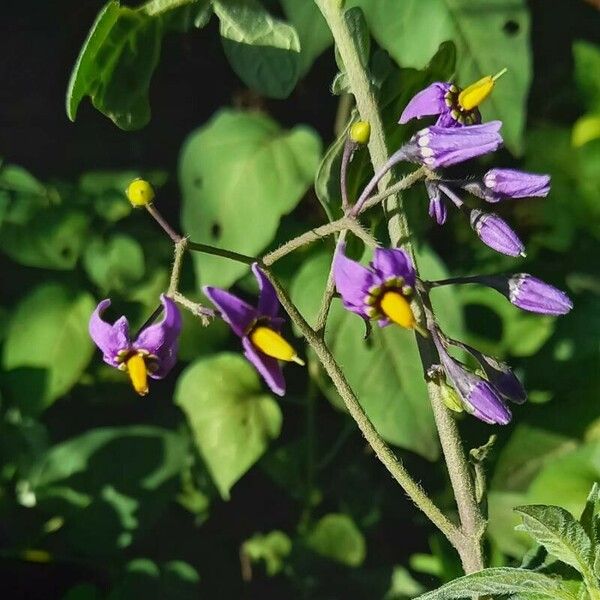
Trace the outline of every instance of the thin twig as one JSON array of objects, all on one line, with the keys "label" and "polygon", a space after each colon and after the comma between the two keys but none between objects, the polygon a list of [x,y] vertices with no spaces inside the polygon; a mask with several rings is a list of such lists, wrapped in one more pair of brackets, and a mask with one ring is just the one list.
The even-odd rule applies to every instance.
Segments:
[{"label": "thin twig", "polygon": [[148,212],[157,222],[161,227],[167,234],[176,245],[182,238],[169,224],[164,218],[155,206],[151,203],[145,205],[145,207]]}]

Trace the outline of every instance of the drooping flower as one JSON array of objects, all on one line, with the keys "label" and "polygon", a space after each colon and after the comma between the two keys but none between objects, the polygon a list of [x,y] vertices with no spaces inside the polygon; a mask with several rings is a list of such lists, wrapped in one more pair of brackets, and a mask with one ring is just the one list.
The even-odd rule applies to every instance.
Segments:
[{"label": "drooping flower", "polygon": [[284,320],[278,316],[280,306],[274,288],[256,263],[253,263],[252,270],[260,289],[258,306],[254,307],[226,290],[205,285],[202,290],[220,312],[223,319],[241,339],[245,355],[275,394],[283,396],[285,392],[285,382],[279,361],[294,362],[304,365],[294,349],[280,334]]},{"label": "drooping flower", "polygon": [[477,124],[481,123],[481,116],[477,107],[491,94],[496,80],[507,71],[505,69],[494,76],[488,76],[481,79],[462,90],[454,84],[447,82],[435,82],[419,92],[411,99],[401,115],[399,123],[404,124],[414,118],[418,119],[428,116],[438,116],[436,126],[447,127],[457,127]]},{"label": "drooping flower", "polygon": [[523,243],[511,227],[500,217],[494,213],[487,213],[477,209],[473,209],[470,214],[470,224],[472,228],[484,244],[501,253],[510,256],[525,256],[525,248]]},{"label": "drooping flower", "polygon": [[429,198],[429,216],[434,219],[439,225],[443,225],[446,221],[447,217],[447,207],[442,195],[439,185],[435,182],[431,181],[425,181],[426,190]]},{"label": "drooping flower", "polygon": [[550,192],[550,175],[529,173],[513,169],[498,169],[488,170],[480,180],[467,181],[461,187],[488,202],[497,202],[512,198],[545,197]]},{"label": "drooping flower", "polygon": [[154,379],[163,379],[173,367],[176,361],[179,334],[181,329],[181,316],[175,302],[163,294],[160,298],[163,308],[163,316],[161,321],[144,327],[132,341],[128,321],[124,315],[111,325],[102,319],[102,314],[111,304],[110,298],[100,302],[90,317],[89,332],[92,339],[103,353],[103,360],[111,366],[126,371],[136,392],[142,396],[148,393],[148,376]]},{"label": "drooping flower", "polygon": [[416,273],[410,257],[402,250],[395,248],[391,249],[375,248],[372,262],[366,267],[345,256],[345,246],[338,247],[334,261],[334,280],[345,307],[365,319],[377,319],[380,328],[393,323],[409,329],[414,328],[417,324],[411,304],[411,297],[416,281]]},{"label": "drooping flower", "polygon": [[467,126],[459,128],[451,128],[435,125],[418,131],[401,150],[405,159],[422,164],[432,169],[453,165],[496,150],[502,145],[503,141],[499,131],[502,125],[501,121],[492,121],[485,124]]},{"label": "drooping flower", "polygon": [[573,307],[573,302],[566,293],[532,275],[525,273],[518,273],[510,277],[496,276],[484,276],[472,278],[477,282],[492,287],[507,297],[512,304],[526,311],[542,314],[556,316],[567,314]]},{"label": "drooping flower", "polygon": [[449,355],[437,331],[433,330],[432,335],[444,372],[458,394],[466,411],[483,421],[490,424],[507,424],[511,419],[511,412],[493,383],[475,374]]}]

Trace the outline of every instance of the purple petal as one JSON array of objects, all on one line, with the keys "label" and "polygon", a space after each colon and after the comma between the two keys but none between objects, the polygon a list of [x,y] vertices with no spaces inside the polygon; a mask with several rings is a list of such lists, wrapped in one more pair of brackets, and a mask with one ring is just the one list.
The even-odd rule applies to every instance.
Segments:
[{"label": "purple petal", "polygon": [[126,317],[122,316],[112,325],[104,321],[101,317],[105,310],[109,307],[111,303],[110,299],[105,299],[99,303],[90,318],[88,327],[90,336],[94,342],[103,353],[103,358],[105,362],[112,366],[117,366],[116,358],[119,352],[130,348],[129,331],[129,326]]},{"label": "purple petal", "polygon": [[379,277],[384,280],[392,277],[396,277],[400,276],[404,278],[407,284],[413,287],[415,283],[415,270],[411,260],[408,254],[402,250],[397,248],[388,249],[384,248],[375,248],[372,266]]},{"label": "purple petal", "polygon": [[508,281],[508,297],[511,303],[524,310],[537,313],[557,316],[567,314],[573,307],[573,303],[566,293],[543,281],[526,273],[520,273],[512,276]]},{"label": "purple petal", "polygon": [[545,197],[549,193],[550,187],[550,176],[546,175],[534,174],[512,169],[491,169],[483,176],[483,183],[492,196],[499,199],[508,198]]},{"label": "purple petal", "polygon": [[510,256],[525,256],[523,243],[512,229],[504,220],[494,213],[485,213],[482,211],[475,209],[471,211],[470,222],[472,228],[484,244],[501,253]]},{"label": "purple petal", "polygon": [[158,369],[151,374],[152,378],[159,379],[167,375],[176,362],[179,336],[182,322],[180,312],[174,301],[163,294],[159,297],[163,306],[163,315],[161,320],[143,329],[131,346],[138,350],[144,350],[158,357]]},{"label": "purple petal", "polygon": [[240,337],[244,335],[252,325],[253,321],[260,316],[257,310],[236,296],[220,288],[205,286],[202,288],[204,293],[219,310],[224,321],[229,324],[235,333]]},{"label": "purple petal", "polygon": [[260,268],[257,263],[253,263],[252,267],[251,267],[259,286],[259,291],[258,311],[261,316],[277,317],[280,305],[275,290],[270,282]]},{"label": "purple petal", "polygon": [[399,124],[404,124],[414,118],[418,119],[426,116],[437,115],[448,111],[444,96],[450,87],[448,83],[436,82],[417,93],[409,102],[402,114],[399,120]]},{"label": "purple petal", "polygon": [[436,126],[448,128],[449,127],[462,127],[469,126],[481,123],[481,115],[479,110],[476,108],[466,112],[460,112],[458,121],[453,115],[453,111],[450,109],[441,113],[435,124]]},{"label": "purple petal", "polygon": [[434,182],[430,181],[426,181],[425,184],[429,199],[429,216],[434,219],[439,225],[443,225],[446,221],[447,217],[447,208],[446,204],[442,198],[441,191],[438,185]]},{"label": "purple petal", "polygon": [[347,258],[344,253],[346,247],[342,244],[337,251],[334,260],[334,278],[337,290],[340,294],[342,298],[344,306],[348,309],[366,318],[365,305],[364,301],[369,289],[376,281],[375,275],[357,262]]},{"label": "purple petal", "polygon": [[285,381],[281,367],[277,360],[264,354],[255,347],[247,336],[243,336],[242,341],[244,349],[244,353],[246,357],[252,364],[263,378],[271,390],[277,395],[282,396],[285,394]]},{"label": "purple petal", "polygon": [[491,424],[507,424],[511,418],[511,412],[495,389],[486,381],[469,371],[454,360],[445,351],[440,351],[440,358],[447,374],[461,398],[466,410],[485,422]]},{"label": "purple petal", "polygon": [[428,127],[420,131],[404,146],[403,150],[408,158],[432,168],[444,167],[459,163],[495,150],[501,146],[502,138],[498,132],[502,124],[498,121],[493,121],[485,124],[451,128],[435,126]]}]

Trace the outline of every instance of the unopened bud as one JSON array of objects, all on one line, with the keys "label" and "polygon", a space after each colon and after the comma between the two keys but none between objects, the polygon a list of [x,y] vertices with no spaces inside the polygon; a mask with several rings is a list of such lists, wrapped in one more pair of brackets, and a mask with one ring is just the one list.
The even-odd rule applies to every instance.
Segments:
[{"label": "unopened bud", "polygon": [[351,126],[349,136],[352,141],[358,144],[364,145],[368,143],[370,138],[370,134],[371,130],[370,123],[365,121],[358,121]]},{"label": "unopened bud", "polygon": [[441,397],[446,407],[451,411],[459,413],[464,411],[464,407],[459,395],[455,389],[442,380],[440,384]]},{"label": "unopened bud", "polygon": [[136,207],[141,207],[151,203],[155,195],[153,188],[149,182],[140,178],[137,178],[130,183],[126,191],[126,195],[131,204]]}]

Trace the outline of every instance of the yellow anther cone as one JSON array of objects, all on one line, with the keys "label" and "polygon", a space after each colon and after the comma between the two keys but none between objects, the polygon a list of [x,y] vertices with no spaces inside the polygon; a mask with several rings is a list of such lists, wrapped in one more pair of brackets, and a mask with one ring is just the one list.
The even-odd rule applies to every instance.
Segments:
[{"label": "yellow anther cone", "polygon": [[154,189],[148,181],[139,178],[132,181],[129,185],[126,191],[127,198],[133,206],[140,207],[151,203],[155,196]]},{"label": "yellow anther cone", "polygon": [[142,396],[147,394],[149,390],[148,388],[147,371],[146,365],[143,357],[139,354],[135,354],[126,361],[127,370],[133,387],[136,392]]},{"label": "yellow anther cone", "polygon": [[291,362],[295,362],[301,365],[306,364],[298,356],[293,347],[278,333],[269,327],[263,326],[256,326],[249,335],[252,344],[265,354],[276,359]]},{"label": "yellow anther cone", "polygon": [[458,99],[459,105],[465,110],[472,110],[478,106],[489,97],[494,87],[496,80],[504,74],[508,69],[504,69],[494,76],[488,76],[484,77],[470,85],[460,92]]},{"label": "yellow anther cone", "polygon": [[415,318],[409,303],[405,297],[399,292],[391,290],[384,293],[380,302],[380,307],[383,313],[393,322],[405,328],[411,329],[415,327]]}]

